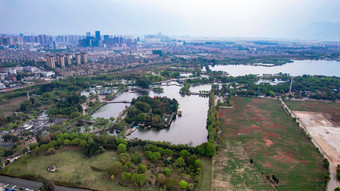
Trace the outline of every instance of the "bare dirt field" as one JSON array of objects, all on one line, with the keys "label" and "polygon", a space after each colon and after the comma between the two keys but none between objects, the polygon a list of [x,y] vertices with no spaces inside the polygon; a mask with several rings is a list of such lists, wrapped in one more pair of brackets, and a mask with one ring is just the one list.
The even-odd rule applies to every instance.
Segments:
[{"label": "bare dirt field", "polygon": [[330,159],[334,161],[338,161],[340,165],[340,126],[335,125],[327,119],[323,113],[316,112],[296,111],[292,111],[295,115],[304,126],[310,135],[330,158]]},{"label": "bare dirt field", "polygon": [[329,118],[324,113],[316,112],[297,111],[293,111],[294,114],[299,120],[306,129],[307,132],[321,149],[325,153],[327,157],[330,162],[330,173],[332,178],[328,186],[328,190],[332,190],[336,187],[340,186],[339,182],[335,179],[336,173],[336,168],[337,164],[340,164],[340,125],[337,125],[329,120]]}]

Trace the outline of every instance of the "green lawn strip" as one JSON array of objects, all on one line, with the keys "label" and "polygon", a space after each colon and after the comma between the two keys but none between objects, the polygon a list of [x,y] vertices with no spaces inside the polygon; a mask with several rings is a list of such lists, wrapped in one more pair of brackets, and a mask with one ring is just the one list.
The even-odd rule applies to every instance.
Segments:
[{"label": "green lawn strip", "polygon": [[199,190],[204,191],[209,191],[211,190],[212,178],[212,162],[211,158],[207,157],[201,157],[200,159],[202,163],[202,167],[201,184]]}]

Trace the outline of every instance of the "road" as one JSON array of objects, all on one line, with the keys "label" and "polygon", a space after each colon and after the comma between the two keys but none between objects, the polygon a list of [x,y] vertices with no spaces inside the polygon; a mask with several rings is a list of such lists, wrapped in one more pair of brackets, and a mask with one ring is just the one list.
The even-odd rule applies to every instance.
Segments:
[{"label": "road", "polygon": [[[19,190],[20,187],[28,188],[32,189],[39,190],[42,184],[41,182],[32,181],[23,179],[15,178],[11,177],[3,176],[0,175],[0,183],[8,184],[10,185],[9,188],[10,188],[15,185],[16,185],[16,189]],[[69,187],[56,186],[56,191],[83,191],[86,189],[67,188]]]}]

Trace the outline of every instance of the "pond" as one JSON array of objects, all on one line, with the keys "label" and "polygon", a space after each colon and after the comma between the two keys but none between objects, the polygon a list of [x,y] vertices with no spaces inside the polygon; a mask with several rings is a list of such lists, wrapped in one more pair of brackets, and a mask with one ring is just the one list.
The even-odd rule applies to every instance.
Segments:
[{"label": "pond", "polygon": [[[152,91],[143,93],[151,97],[158,96],[166,96],[169,98],[175,98],[179,103],[179,110],[183,112],[182,117],[177,117],[171,124],[170,128],[162,129],[157,129],[153,128],[149,129],[145,128],[140,128],[131,134],[128,138],[138,137],[140,139],[144,140],[163,141],[167,141],[173,144],[188,144],[192,146],[196,146],[207,141],[208,133],[206,129],[206,124],[207,114],[209,107],[209,101],[208,97],[201,97],[197,95],[187,96],[179,94],[180,87],[178,83],[174,82],[171,82],[172,86],[161,86],[164,89],[162,93],[156,93]],[[103,118],[116,117],[124,109],[126,104],[112,103],[114,104],[107,104],[93,114],[93,117],[105,117]],[[120,101],[131,100],[141,95],[140,93],[133,93],[125,92],[113,100]],[[199,85],[191,88],[191,91],[197,92],[200,90],[210,90],[212,85]]]}]

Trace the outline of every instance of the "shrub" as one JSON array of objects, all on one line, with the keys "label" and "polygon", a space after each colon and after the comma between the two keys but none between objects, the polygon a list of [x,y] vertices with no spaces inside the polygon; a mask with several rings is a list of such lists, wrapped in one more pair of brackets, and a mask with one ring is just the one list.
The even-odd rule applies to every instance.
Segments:
[{"label": "shrub", "polygon": [[164,167],[164,174],[169,177],[171,174],[171,169],[170,169],[166,167],[165,169]]},{"label": "shrub", "polygon": [[185,162],[183,158],[182,157],[178,157],[180,158],[176,159],[175,163],[180,167],[184,166],[185,164]]},{"label": "shrub", "polygon": [[118,153],[122,153],[126,151],[126,145],[122,143],[118,145],[117,150]]},{"label": "shrub", "polygon": [[139,164],[138,167],[138,172],[141,173],[145,173],[146,172],[146,168],[143,164]]},{"label": "shrub", "polygon": [[131,158],[131,161],[136,164],[140,163],[141,161],[140,155],[138,153],[134,153]]},{"label": "shrub", "polygon": [[50,148],[47,150],[47,154],[51,155],[56,153],[56,150],[54,148]]},{"label": "shrub", "polygon": [[185,181],[181,180],[179,183],[179,187],[182,189],[186,189],[187,187],[187,183]]}]

